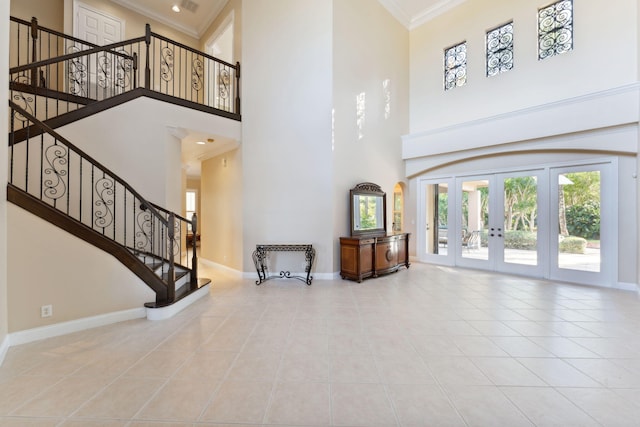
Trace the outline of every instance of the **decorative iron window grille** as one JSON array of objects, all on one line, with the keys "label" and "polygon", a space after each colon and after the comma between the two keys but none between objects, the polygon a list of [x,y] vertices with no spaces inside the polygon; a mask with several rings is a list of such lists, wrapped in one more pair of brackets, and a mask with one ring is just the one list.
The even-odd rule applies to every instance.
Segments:
[{"label": "decorative iron window grille", "polygon": [[466,41],[444,50],[444,89],[449,90],[466,84],[467,70]]},{"label": "decorative iron window grille", "polygon": [[538,10],[538,44],[539,60],[541,60],[573,50],[573,0],[562,0]]},{"label": "decorative iron window grille", "polygon": [[514,65],[513,32],[513,22],[511,22],[490,30],[486,34],[486,76],[493,76],[511,70]]}]

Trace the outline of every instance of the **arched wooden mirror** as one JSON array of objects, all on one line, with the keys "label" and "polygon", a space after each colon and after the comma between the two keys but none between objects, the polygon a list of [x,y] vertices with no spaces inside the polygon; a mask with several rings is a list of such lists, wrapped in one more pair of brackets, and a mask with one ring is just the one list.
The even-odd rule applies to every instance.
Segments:
[{"label": "arched wooden mirror", "polygon": [[386,234],[386,195],[378,185],[373,183],[365,182],[357,185],[350,191],[351,213],[350,211],[351,236],[357,236],[361,235],[380,236]]}]

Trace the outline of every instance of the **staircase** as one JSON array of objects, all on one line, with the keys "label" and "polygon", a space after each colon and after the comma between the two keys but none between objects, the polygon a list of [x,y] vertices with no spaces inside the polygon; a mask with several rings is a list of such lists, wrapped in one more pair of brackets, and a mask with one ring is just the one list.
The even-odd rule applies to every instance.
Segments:
[{"label": "staircase", "polygon": [[[110,254],[133,272],[155,292],[155,301],[147,303],[146,307],[162,307],[171,305],[209,283],[209,279],[198,279],[196,244],[197,218],[188,219],[148,202],[124,180],[54,130],[59,127],[141,96],[145,96],[240,121],[239,64],[229,64],[153,33],[147,24],[145,36],[106,46],[97,46],[39,26],[35,18],[30,22],[11,17],[10,85],[9,170],[7,196],[8,200]],[[145,67],[139,67],[142,57]]]}]

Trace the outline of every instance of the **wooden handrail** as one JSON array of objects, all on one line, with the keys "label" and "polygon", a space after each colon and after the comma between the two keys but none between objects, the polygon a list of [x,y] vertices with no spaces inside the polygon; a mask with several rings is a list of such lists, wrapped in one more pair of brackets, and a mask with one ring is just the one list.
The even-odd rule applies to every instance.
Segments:
[{"label": "wooden handrail", "polygon": [[39,25],[36,18],[32,18],[32,22],[11,16],[9,20],[14,22],[28,26],[33,26],[35,20],[35,25],[37,29],[68,40],[87,45],[95,47],[99,47],[99,45],[71,36],[65,34],[61,32],[45,27]]},{"label": "wooden handrail", "polygon": [[74,151],[79,155],[104,172],[109,174],[113,179],[124,187],[128,191],[145,205],[145,207],[149,209],[153,215],[159,219],[162,224],[166,226],[168,225],[168,221],[162,217],[153,204],[147,201],[132,187],[125,181],[120,178],[106,167],[82,150],[73,144],[44,123],[41,122],[35,117],[15,103],[9,99],[9,106],[20,114],[52,136],[57,140],[63,143]]},{"label": "wooden handrail", "polygon": [[105,51],[109,51],[113,54],[133,61],[134,57],[111,49],[144,41],[144,37],[140,37],[107,45],[93,48],[72,53],[45,60],[34,62],[20,66],[14,67],[9,70],[9,73],[12,74],[61,62]]}]

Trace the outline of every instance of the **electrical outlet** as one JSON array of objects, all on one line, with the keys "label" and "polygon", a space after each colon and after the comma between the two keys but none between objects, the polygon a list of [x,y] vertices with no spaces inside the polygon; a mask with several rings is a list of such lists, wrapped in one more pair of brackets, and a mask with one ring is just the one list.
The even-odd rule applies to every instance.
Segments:
[{"label": "electrical outlet", "polygon": [[52,306],[53,305],[43,305],[45,306],[41,306],[41,316],[42,318],[51,317],[53,313]]}]

